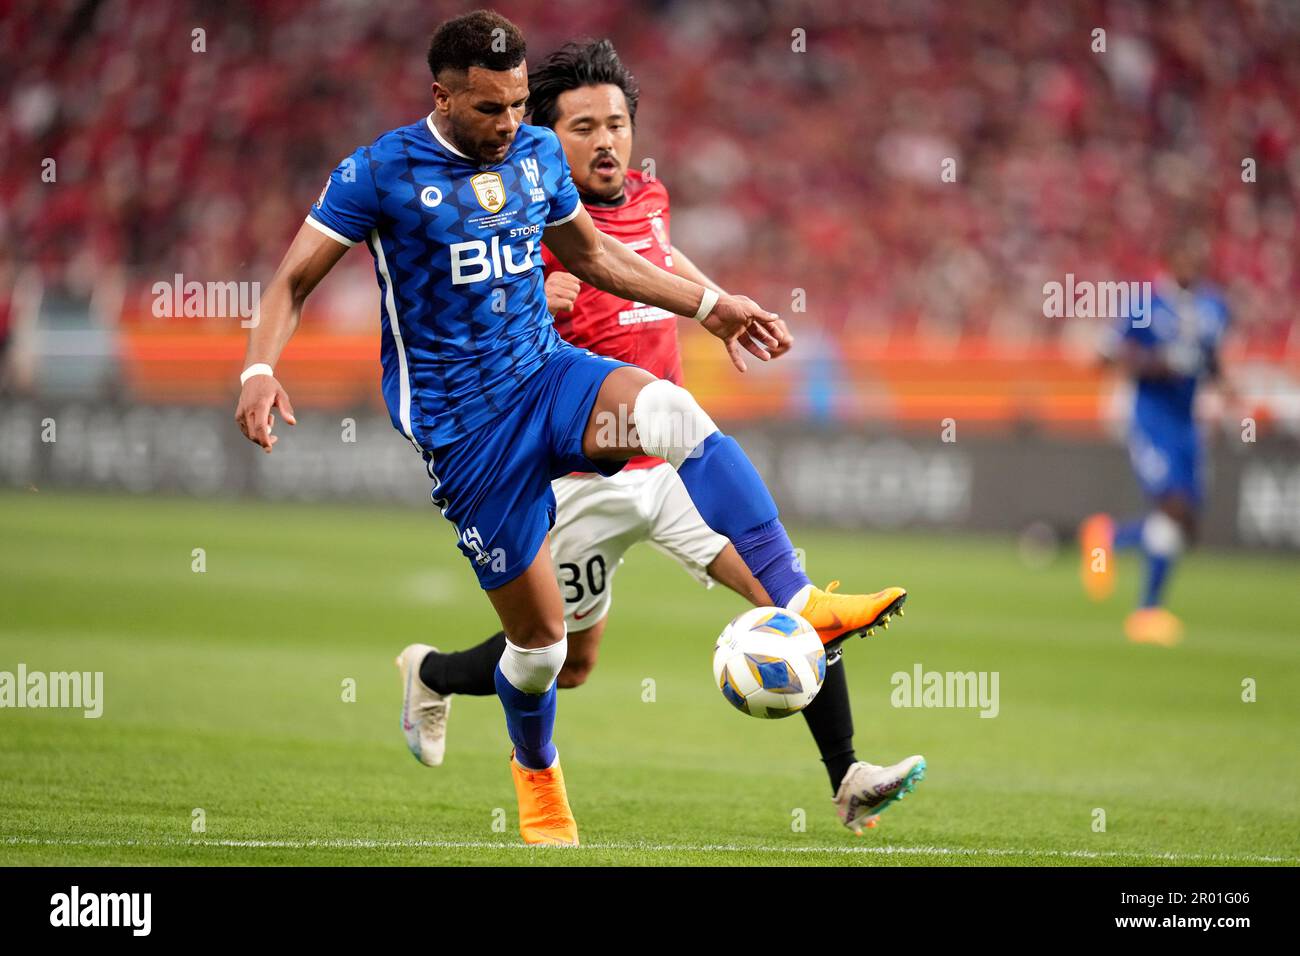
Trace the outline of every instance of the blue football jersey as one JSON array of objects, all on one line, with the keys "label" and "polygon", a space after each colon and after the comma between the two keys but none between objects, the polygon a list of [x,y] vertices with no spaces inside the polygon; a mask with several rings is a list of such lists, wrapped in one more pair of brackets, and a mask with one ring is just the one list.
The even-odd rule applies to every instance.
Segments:
[{"label": "blue football jersey", "polygon": [[556,134],[545,128],[521,125],[505,158],[495,165],[482,165],[457,150],[439,134],[430,117],[386,133],[340,162],[308,215],[308,223],[346,246],[365,241],[373,258],[380,291],[382,390],[394,426],[422,451],[454,443],[510,408],[518,389],[561,344],[545,304],[541,247],[543,229],[572,220],[582,207]]},{"label": "blue football jersey", "polygon": [[1148,429],[1191,427],[1193,419],[1193,403],[1198,382],[1217,360],[1217,353],[1229,323],[1229,314],[1222,296],[1212,285],[1201,285],[1185,290],[1172,283],[1157,283],[1151,298],[1149,321],[1126,318],[1117,330],[1119,337],[1133,341],[1145,348],[1162,349],[1170,359],[1176,354],[1181,372],[1165,380],[1143,379],[1136,382],[1134,420]]}]

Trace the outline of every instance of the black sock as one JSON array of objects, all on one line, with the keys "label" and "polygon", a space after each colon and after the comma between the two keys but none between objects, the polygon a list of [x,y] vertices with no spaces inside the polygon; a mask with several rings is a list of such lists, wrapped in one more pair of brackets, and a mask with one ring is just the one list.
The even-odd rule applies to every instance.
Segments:
[{"label": "black sock", "polygon": [[828,663],[822,687],[815,699],[802,712],[819,749],[829,776],[833,793],[837,790],[848,769],[856,760],[852,742],[853,730],[850,701],[842,658],[834,663]]},{"label": "black sock", "polygon": [[433,691],[444,694],[454,693],[476,696],[494,696],[496,691],[494,674],[496,667],[504,652],[506,639],[503,630],[481,643],[464,651],[449,653],[432,652],[426,655],[420,666],[419,676],[422,682]]}]

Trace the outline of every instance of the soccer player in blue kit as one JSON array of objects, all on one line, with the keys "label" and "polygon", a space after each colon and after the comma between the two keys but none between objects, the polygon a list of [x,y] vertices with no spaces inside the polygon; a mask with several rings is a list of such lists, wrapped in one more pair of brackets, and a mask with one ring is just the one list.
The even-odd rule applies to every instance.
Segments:
[{"label": "soccer player in blue kit", "polygon": [[1114,586],[1113,550],[1139,548],[1145,557],[1145,578],[1139,606],[1125,621],[1125,633],[1131,641],[1171,647],[1182,638],[1182,622],[1162,604],[1165,588],[1176,560],[1196,535],[1198,514],[1204,499],[1202,440],[1194,418],[1194,401],[1200,381],[1220,381],[1219,347],[1230,322],[1228,311],[1220,291],[1202,278],[1210,245],[1202,230],[1180,230],[1167,248],[1168,273],[1154,284],[1148,315],[1130,315],[1114,330],[1103,351],[1136,385],[1129,437],[1129,454],[1136,476],[1151,505],[1149,512],[1117,524],[1108,514],[1091,515],[1080,527],[1081,577],[1089,595],[1099,601],[1110,594]]},{"label": "soccer player in blue kit", "polygon": [[[837,615],[845,621],[844,639],[867,630],[879,615],[863,597],[820,591],[805,576],[763,482],[735,441],[721,432],[685,389],[628,364],[570,346],[555,333],[545,294],[540,243],[544,242],[570,273],[600,289],[695,319],[724,342],[735,366],[744,371],[744,350],[763,360],[785,354],[792,342],[784,323],[746,297],[723,294],[667,272],[594,228],[573,184],[563,150],[552,130],[522,124],[528,93],[524,40],[512,23],[495,13],[480,10],[445,22],[428,47],[434,110],[418,122],[390,131],[345,159],[331,176],[262,297],[259,322],[251,331],[236,419],[247,438],[272,452],[273,408],[291,425],[295,413],[272,368],[298,323],[305,298],[352,244],[367,243],[381,292],[382,389],[393,424],[422,455],[433,484],[432,499],[455,527],[459,540],[508,637],[494,677],[514,749],[510,761],[520,809],[520,832],[527,843],[576,844],[579,839],[553,740],[557,676],[567,656],[564,610],[546,537],[556,514],[550,480],[575,470],[613,475],[633,455],[653,455],[672,463],[705,522],[730,541],[775,604]],[[422,645],[410,645],[399,658],[405,690],[403,725],[412,752],[421,756],[422,712],[430,699],[418,676]]]}]

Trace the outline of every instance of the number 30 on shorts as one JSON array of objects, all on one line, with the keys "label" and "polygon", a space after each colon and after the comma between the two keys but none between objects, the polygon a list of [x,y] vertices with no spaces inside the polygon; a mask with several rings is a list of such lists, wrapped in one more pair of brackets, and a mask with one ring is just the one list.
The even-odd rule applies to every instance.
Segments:
[{"label": "number 30 on shorts", "polygon": [[588,591],[595,597],[604,592],[607,582],[606,562],[603,555],[596,554],[585,562],[585,591],[583,567],[576,563],[561,563],[559,568],[563,576],[562,583],[565,589],[564,598],[565,603],[572,604],[580,602]]}]

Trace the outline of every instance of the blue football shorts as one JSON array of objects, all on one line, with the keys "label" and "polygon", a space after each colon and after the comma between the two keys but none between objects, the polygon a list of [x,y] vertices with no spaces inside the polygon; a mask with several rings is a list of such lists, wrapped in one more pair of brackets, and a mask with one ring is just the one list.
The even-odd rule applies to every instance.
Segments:
[{"label": "blue football shorts", "polygon": [[1174,495],[1186,498],[1196,506],[1203,501],[1202,458],[1200,438],[1193,423],[1177,427],[1158,427],[1135,421],[1130,431],[1129,444],[1130,460],[1143,491],[1150,499],[1157,500]]},{"label": "blue football shorts", "polygon": [[510,409],[485,426],[452,445],[424,451],[427,470],[435,483],[430,497],[457,529],[458,546],[469,560],[484,591],[499,588],[519,576],[531,565],[555,520],[556,504],[550,481],[571,472],[594,472],[608,476],[622,470],[623,461],[592,461],[582,453],[582,438],[600,387],[611,372],[628,364],[564,344],[518,389]]}]

